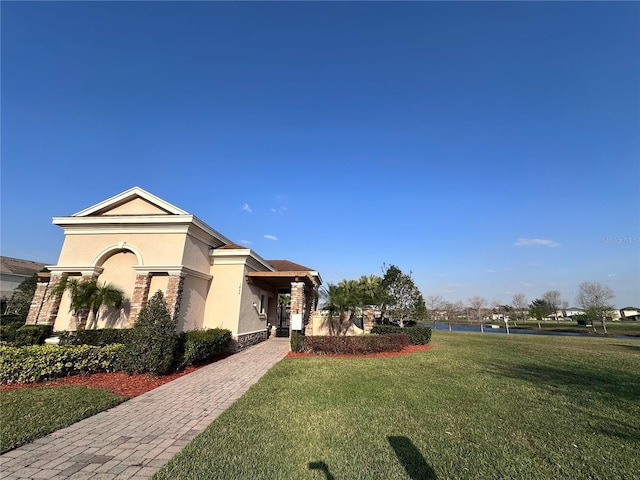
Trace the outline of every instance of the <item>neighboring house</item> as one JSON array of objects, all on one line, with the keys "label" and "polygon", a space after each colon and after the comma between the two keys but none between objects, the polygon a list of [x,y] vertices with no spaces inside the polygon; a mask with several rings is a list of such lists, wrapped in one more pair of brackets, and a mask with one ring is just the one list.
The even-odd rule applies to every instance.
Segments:
[{"label": "neighboring house", "polygon": [[583,309],[572,307],[573,308],[569,308],[565,309],[564,313],[564,317],[567,317],[573,319],[571,320],[575,320],[575,317],[580,315],[584,315],[586,313]]},{"label": "neighboring house", "polygon": [[65,237],[57,265],[47,266],[50,273],[39,275],[38,287],[26,324],[51,324],[56,331],[83,328],[83,321],[70,313],[68,295],[50,295],[53,286],[66,276],[109,282],[121,288],[128,300],[121,312],[101,313],[97,327],[127,328],[133,325],[146,301],[158,290],[163,291],[171,314],[179,331],[217,327],[230,329],[240,348],[266,339],[267,323],[276,324],[278,293],[291,293],[291,328],[302,330],[315,309],[315,299],[322,279],[317,271],[286,260],[265,260],[251,249],[235,244],[195,216],[137,187],[135,187],[68,217],[54,217],[53,222],[64,230]]},{"label": "neighboring house", "polygon": [[12,296],[15,289],[25,280],[35,273],[40,271],[44,268],[45,264],[28,260],[18,259],[4,256],[0,256],[0,291],[1,311],[4,313],[8,303]]},{"label": "neighboring house", "polygon": [[640,320],[640,309],[636,307],[626,307],[620,310],[620,315],[622,319],[629,320]]}]

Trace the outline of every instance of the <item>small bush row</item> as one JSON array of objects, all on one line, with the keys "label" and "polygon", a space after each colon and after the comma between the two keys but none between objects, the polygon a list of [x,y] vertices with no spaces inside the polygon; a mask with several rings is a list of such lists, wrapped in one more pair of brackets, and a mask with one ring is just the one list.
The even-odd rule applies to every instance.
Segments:
[{"label": "small bush row", "polygon": [[394,333],[383,335],[343,336],[302,336],[296,332],[296,337],[292,336],[291,341],[292,351],[296,352],[311,353],[334,354],[360,355],[384,352],[396,352],[401,350],[409,344],[408,335],[401,333]]},{"label": "small bush row", "polygon": [[95,329],[72,331],[64,331],[59,333],[60,345],[84,345],[103,346],[113,344],[126,344],[131,333],[131,329],[125,329],[105,328],[103,329]]},{"label": "small bush row", "polygon": [[177,347],[179,361],[177,367],[182,368],[203,363],[224,352],[227,348],[231,340],[231,333],[229,330],[216,328],[207,330],[197,330],[181,333],[178,338]]},{"label": "small bush row", "polygon": [[98,372],[114,372],[120,369],[122,354],[124,350],[124,345],[115,344],[101,347],[83,345],[73,346],[65,346],[43,345],[20,347],[0,347],[0,383],[35,382],[75,374],[84,374]]},{"label": "small bush row", "polygon": [[0,339],[4,342],[17,347],[35,345],[40,345],[44,344],[44,340],[51,335],[53,331],[53,327],[48,325],[25,325],[18,327],[14,324],[0,326]]},{"label": "small bush row", "polygon": [[402,328],[395,325],[374,325],[371,332],[373,334],[382,334],[380,335],[395,333],[403,333],[407,335],[409,339],[409,343],[412,345],[426,345],[430,342],[432,331],[431,327],[427,326],[411,326]]}]

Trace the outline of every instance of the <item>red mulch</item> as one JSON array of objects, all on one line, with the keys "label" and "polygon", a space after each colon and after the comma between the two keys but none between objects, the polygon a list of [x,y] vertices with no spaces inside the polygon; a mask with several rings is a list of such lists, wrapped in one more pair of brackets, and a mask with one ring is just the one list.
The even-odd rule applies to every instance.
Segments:
[{"label": "red mulch", "polygon": [[333,354],[300,353],[289,352],[286,357],[287,358],[313,357],[318,356],[322,356],[336,358],[353,358],[357,357],[362,358],[381,358],[394,357],[402,355],[414,353],[431,349],[431,345],[411,345],[404,347],[401,351],[395,352],[383,352],[364,355]]},{"label": "red mulch", "polygon": [[[4,384],[0,385],[0,390],[6,390],[46,386],[55,387],[69,385],[76,385],[105,388],[117,395],[128,397],[134,397],[140,395],[182,376],[190,373],[206,365],[199,365],[186,368],[173,374],[159,377],[152,377],[146,374],[129,375],[123,372],[109,373],[96,373],[85,375],[77,375],[59,378],[44,382]],[[363,358],[393,357],[431,349],[431,345],[410,345],[398,352],[384,352],[357,356]],[[316,356],[321,356],[313,353],[299,353],[289,352],[285,358],[294,358]],[[321,355],[336,358],[354,358],[354,355],[337,354]],[[216,361],[227,356],[223,354],[212,361]]]},{"label": "red mulch", "polygon": [[[30,383],[24,383],[4,384],[0,385],[0,390],[6,390],[47,386],[48,387],[55,387],[69,385],[78,385],[83,386],[98,387],[106,389],[117,395],[128,397],[134,397],[147,392],[180,377],[193,372],[206,365],[191,366],[172,374],[159,377],[153,377],[146,374],[141,374],[129,375],[123,372],[107,373],[96,373],[84,375],[77,375],[58,378],[50,381]],[[231,354],[221,354],[214,359],[209,363],[225,358]]]}]

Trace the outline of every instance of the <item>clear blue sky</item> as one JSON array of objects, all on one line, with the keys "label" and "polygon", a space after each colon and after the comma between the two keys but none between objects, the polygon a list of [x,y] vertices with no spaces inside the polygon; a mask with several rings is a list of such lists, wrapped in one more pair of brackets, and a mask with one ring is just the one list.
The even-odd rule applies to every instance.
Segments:
[{"label": "clear blue sky", "polygon": [[343,3],[1,2],[2,52],[2,255],[56,263],[63,236],[50,218],[74,213],[136,185],[192,213],[234,241],[244,242],[266,259],[286,258],[319,270],[327,283],[381,272],[383,262],[411,272],[424,295],[441,295],[452,302],[478,295],[509,304],[518,291],[531,300],[554,288],[573,306],[578,283],[595,280],[614,289],[616,306],[640,305],[640,8],[639,2]]}]

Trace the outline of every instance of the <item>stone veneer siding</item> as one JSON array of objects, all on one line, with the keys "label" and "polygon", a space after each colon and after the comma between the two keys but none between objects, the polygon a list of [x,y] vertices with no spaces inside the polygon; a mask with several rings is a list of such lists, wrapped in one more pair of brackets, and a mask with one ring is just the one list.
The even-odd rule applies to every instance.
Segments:
[{"label": "stone veneer siding", "polygon": [[266,329],[265,330],[251,333],[247,334],[242,334],[233,339],[229,349],[232,351],[237,352],[247,348],[251,346],[267,340],[268,337]]},{"label": "stone veneer siding", "polygon": [[151,282],[151,274],[136,274],[134,288],[130,304],[130,311],[128,321],[126,327],[133,327],[137,319],[142,308],[148,300]]},{"label": "stone veneer siding", "polygon": [[180,275],[171,275],[168,282],[166,294],[166,301],[168,309],[172,319],[177,323],[180,309],[184,285],[185,277]]}]

